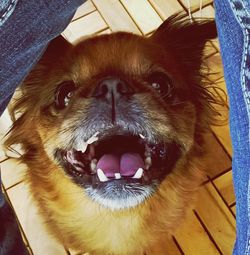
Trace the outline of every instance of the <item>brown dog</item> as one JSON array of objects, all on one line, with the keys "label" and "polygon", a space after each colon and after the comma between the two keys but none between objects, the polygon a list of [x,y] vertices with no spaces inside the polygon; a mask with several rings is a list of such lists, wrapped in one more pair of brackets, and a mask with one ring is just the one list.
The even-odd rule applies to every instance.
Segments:
[{"label": "brown dog", "polygon": [[182,15],[174,15],[164,22],[153,35],[148,38],[124,32],[98,36],[84,40],[74,47],[61,38],[57,38],[51,43],[43,57],[21,87],[21,96],[14,105],[13,113],[20,113],[5,145],[22,144],[24,152],[22,159],[28,166],[27,178],[33,195],[47,224],[48,229],[67,247],[100,255],[112,254],[121,255],[161,254],[161,245],[167,235],[172,233],[183,217],[185,210],[191,203],[194,192],[201,182],[201,173],[197,168],[196,161],[202,154],[201,146],[203,133],[215,119],[216,113],[212,105],[215,101],[207,87],[207,81],[202,67],[203,51],[206,41],[217,36],[214,21],[191,22]]}]

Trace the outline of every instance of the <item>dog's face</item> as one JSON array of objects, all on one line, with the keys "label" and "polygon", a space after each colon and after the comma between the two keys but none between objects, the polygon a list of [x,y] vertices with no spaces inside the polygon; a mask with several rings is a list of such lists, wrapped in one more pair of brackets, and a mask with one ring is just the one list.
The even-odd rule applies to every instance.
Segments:
[{"label": "dog's face", "polygon": [[[141,203],[155,192],[160,184],[189,150],[193,145],[196,117],[196,110],[191,98],[190,90],[180,74],[182,67],[175,63],[175,59],[170,52],[165,52],[150,41],[132,34],[120,33],[111,35],[102,36],[84,41],[73,49],[67,62],[69,71],[65,73],[66,77],[50,84],[54,89],[45,89],[45,114],[41,114],[43,122],[39,127],[39,133],[42,138],[45,149],[51,160],[57,160],[67,175],[71,177],[72,181],[83,188],[85,193],[93,200],[105,207],[114,210],[134,207]],[[51,97],[50,103],[46,100]]]},{"label": "dog's face", "polygon": [[[32,72],[23,86],[23,95],[16,108],[23,108],[24,113],[14,125],[12,141],[17,141],[23,144],[26,151],[26,161],[31,168],[30,178],[35,193],[39,193],[36,186],[47,185],[48,195],[54,189],[59,197],[57,203],[65,204],[68,198],[64,198],[66,189],[69,195],[72,189],[72,203],[82,208],[83,201],[89,201],[97,207],[110,211],[110,213],[132,211],[140,217],[160,208],[153,208],[160,200],[163,205],[165,215],[177,215],[180,208],[184,207],[188,192],[196,188],[194,181],[195,172],[191,165],[197,154],[198,144],[202,131],[206,128],[213,113],[209,106],[209,94],[202,85],[202,75],[200,71],[202,59],[202,51],[207,40],[216,37],[214,22],[192,23],[183,20],[179,15],[166,21],[151,37],[147,38],[127,33],[118,33],[99,36],[87,39],[72,47],[61,38],[52,42],[37,68]],[[145,213],[140,212],[140,208],[144,208]],[[39,200],[45,201],[44,197]]]}]

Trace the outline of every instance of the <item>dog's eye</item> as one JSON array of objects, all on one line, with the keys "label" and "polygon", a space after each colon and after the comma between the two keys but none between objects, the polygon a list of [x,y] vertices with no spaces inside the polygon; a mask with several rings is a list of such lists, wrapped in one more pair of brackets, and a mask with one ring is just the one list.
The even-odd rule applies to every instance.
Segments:
[{"label": "dog's eye", "polygon": [[70,99],[73,95],[75,90],[76,90],[76,87],[73,81],[66,81],[62,83],[57,87],[57,89],[55,93],[55,104],[56,108],[61,109],[65,108],[68,104]]},{"label": "dog's eye", "polygon": [[154,73],[153,73],[149,76],[148,81],[154,90],[156,90],[163,98],[170,97],[172,96],[172,92],[173,88],[172,83],[170,79],[165,73],[160,72],[156,72]]}]

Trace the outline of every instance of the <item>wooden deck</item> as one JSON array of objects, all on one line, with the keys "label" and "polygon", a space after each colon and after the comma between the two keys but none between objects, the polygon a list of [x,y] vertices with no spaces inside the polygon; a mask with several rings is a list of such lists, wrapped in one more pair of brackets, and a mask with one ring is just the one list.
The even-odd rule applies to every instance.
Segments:
[{"label": "wooden deck", "polygon": [[[228,125],[219,127],[212,127],[212,131],[207,138],[207,146],[210,152],[211,160],[206,167],[207,177],[199,193],[199,197],[195,209],[190,211],[186,221],[178,230],[173,238],[162,245],[166,245],[166,255],[215,255],[219,254],[228,255],[232,253],[235,237],[235,200],[232,182],[231,160],[232,152]],[[63,34],[70,42],[74,42],[80,38],[90,34],[109,33],[115,31],[130,31],[138,34],[149,35],[170,15],[178,11],[187,11],[189,1],[183,0],[92,0],[85,3],[77,11],[73,20]],[[11,202],[14,208],[20,224],[25,242],[29,249],[31,254],[38,255],[64,255],[68,254],[75,255],[76,253],[67,250],[46,233],[42,221],[38,216],[36,208],[30,199],[28,190],[23,181],[23,173],[25,166],[16,164],[14,160],[8,158],[0,148],[0,156],[4,192]],[[221,68],[218,43],[215,39],[210,45],[208,63],[214,70],[220,72],[213,79],[220,81],[221,88],[225,88]],[[214,17],[214,9],[211,0],[203,0],[203,8],[201,13],[199,9],[200,0],[190,0],[192,13],[195,16]],[[3,135],[9,123],[8,116],[4,115],[0,120],[0,131]]]}]

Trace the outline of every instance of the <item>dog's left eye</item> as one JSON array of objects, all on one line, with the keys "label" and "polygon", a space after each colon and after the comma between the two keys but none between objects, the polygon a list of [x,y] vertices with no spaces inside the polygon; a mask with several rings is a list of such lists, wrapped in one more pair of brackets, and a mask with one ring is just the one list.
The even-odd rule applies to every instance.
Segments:
[{"label": "dog's left eye", "polygon": [[57,88],[57,89],[55,93],[55,104],[56,108],[61,109],[65,108],[69,103],[70,98],[73,96],[74,92],[76,89],[75,83],[72,81],[64,81],[64,82],[60,84]]},{"label": "dog's left eye", "polygon": [[165,73],[159,72],[154,72],[149,76],[148,81],[153,89],[157,91],[163,98],[169,97],[173,96],[172,95],[173,86],[171,80]]}]

